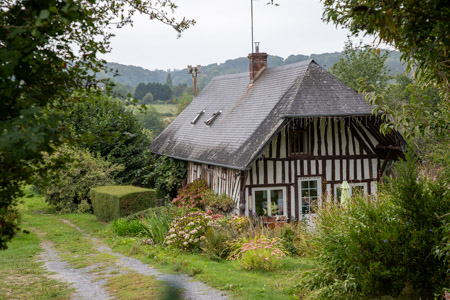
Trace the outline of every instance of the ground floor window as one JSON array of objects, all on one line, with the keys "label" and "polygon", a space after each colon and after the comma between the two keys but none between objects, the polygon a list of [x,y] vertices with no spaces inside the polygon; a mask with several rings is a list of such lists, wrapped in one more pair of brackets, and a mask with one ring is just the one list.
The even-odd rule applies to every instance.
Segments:
[{"label": "ground floor window", "polygon": [[[367,195],[367,184],[365,183],[349,183],[350,189],[350,191],[349,189],[350,196],[358,194],[363,195]],[[334,195],[337,200],[340,201],[341,195],[341,184],[336,184],[334,188]]]},{"label": "ground floor window", "polygon": [[265,215],[269,216],[282,215],[286,215],[286,189],[283,187],[274,187],[272,188],[254,188],[252,197],[254,210],[257,215]]},{"label": "ground floor window", "polygon": [[321,193],[321,177],[307,177],[305,178],[298,178],[298,185],[300,198],[299,200],[301,205],[300,206],[301,213],[302,215],[314,212],[314,208],[318,206],[320,201]]}]

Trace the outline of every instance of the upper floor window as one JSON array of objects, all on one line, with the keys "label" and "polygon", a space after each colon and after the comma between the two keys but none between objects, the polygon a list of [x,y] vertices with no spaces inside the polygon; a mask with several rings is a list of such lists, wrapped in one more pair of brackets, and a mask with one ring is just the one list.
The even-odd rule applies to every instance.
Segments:
[{"label": "upper floor window", "polygon": [[289,132],[289,150],[290,156],[304,156],[309,154],[309,137],[308,130],[306,129],[291,129]]}]

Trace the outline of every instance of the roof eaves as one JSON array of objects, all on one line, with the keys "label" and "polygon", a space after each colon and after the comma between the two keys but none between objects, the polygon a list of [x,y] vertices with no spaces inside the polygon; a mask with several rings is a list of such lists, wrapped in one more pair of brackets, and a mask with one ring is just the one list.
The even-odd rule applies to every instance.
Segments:
[{"label": "roof eaves", "polygon": [[337,114],[333,113],[335,114],[313,114],[315,115],[307,114],[298,114],[292,115],[288,114],[284,115],[282,115],[279,117],[283,119],[290,118],[296,118],[315,117],[341,117],[360,116],[370,116],[373,114],[371,113],[347,113]]},{"label": "roof eaves", "polygon": [[177,156],[160,153],[153,151],[150,149],[151,152],[157,155],[165,156],[173,158],[179,160],[188,161],[197,163],[206,164],[233,169],[239,170],[243,171],[246,170],[246,167],[230,166],[231,165],[222,164],[211,162],[204,161],[192,159],[177,157]]}]

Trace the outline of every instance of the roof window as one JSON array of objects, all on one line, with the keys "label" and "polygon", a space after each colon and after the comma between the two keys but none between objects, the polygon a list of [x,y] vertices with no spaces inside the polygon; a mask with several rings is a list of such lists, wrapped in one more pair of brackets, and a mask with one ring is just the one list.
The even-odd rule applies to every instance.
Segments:
[{"label": "roof window", "polygon": [[196,116],[191,122],[192,126],[193,125],[196,123],[203,113],[205,113],[205,110],[203,110],[199,112]]},{"label": "roof window", "polygon": [[220,111],[222,110],[218,111],[214,113],[213,114],[208,120],[204,122],[207,126],[211,125],[216,118],[220,115],[222,111]]}]

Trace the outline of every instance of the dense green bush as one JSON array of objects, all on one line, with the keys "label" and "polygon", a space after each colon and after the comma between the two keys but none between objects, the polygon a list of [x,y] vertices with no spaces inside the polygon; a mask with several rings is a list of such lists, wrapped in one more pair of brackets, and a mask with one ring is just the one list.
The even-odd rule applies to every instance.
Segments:
[{"label": "dense green bush", "polygon": [[97,94],[84,92],[74,95],[74,102],[73,106],[69,108],[67,122],[73,133],[74,139],[78,140],[80,146],[88,149],[92,152],[98,154],[116,164],[125,166],[115,177],[123,183],[133,183],[139,180],[138,176],[141,169],[145,168],[146,161],[144,155],[144,151],[150,146],[150,141],[144,133],[142,124],[137,119],[132,110],[128,108],[122,101],[108,97],[103,94]]},{"label": "dense green bush", "polygon": [[158,112],[154,107],[148,107],[145,112],[140,112],[135,114],[136,117],[145,129],[147,129],[151,131],[153,136],[156,137],[163,131],[166,126],[163,119],[163,115]]},{"label": "dense green bush", "polygon": [[444,259],[435,255],[436,248],[441,245],[445,232],[439,229],[449,217],[450,205],[450,195],[448,191],[448,183],[442,178],[436,181],[419,176],[414,159],[408,153],[408,162],[402,162],[397,169],[398,178],[390,180],[376,201],[360,197],[352,198],[345,208],[330,204],[319,212],[312,238],[313,247],[317,268],[309,273],[301,286],[319,290],[319,297],[331,299],[363,298],[388,295],[399,296],[406,287],[411,288],[423,299],[433,299],[433,292],[442,295],[442,288],[449,286],[448,269]]},{"label": "dense green bush", "polygon": [[155,188],[161,193],[161,196],[166,196],[170,199],[174,198],[177,194],[177,190],[181,187],[182,181],[186,178],[187,170],[185,161],[178,160],[165,156],[159,156],[159,157],[147,160],[148,164],[146,165],[150,172],[146,172],[146,180],[147,184],[153,183]]},{"label": "dense green bush", "polygon": [[47,171],[38,173],[43,175],[34,177],[34,183],[45,198],[48,203],[63,213],[70,212],[85,212],[90,210],[89,199],[88,195],[90,189],[101,185],[114,184],[115,182],[113,178],[116,173],[122,169],[122,168],[109,162],[98,156],[93,155],[87,149],[73,148],[63,145],[54,151],[52,155],[44,154],[44,162],[36,167]]},{"label": "dense green bush", "polygon": [[140,221],[136,219],[134,220],[126,220],[123,218],[122,218],[114,220],[111,224],[111,227],[114,233],[118,235],[119,236],[138,236],[145,232],[142,226]]},{"label": "dense green bush", "polygon": [[142,188],[131,186],[101,186],[90,190],[89,195],[92,202],[93,209],[97,219],[105,222],[117,219],[143,210],[150,207],[154,207],[156,204],[156,194],[155,190]]}]

